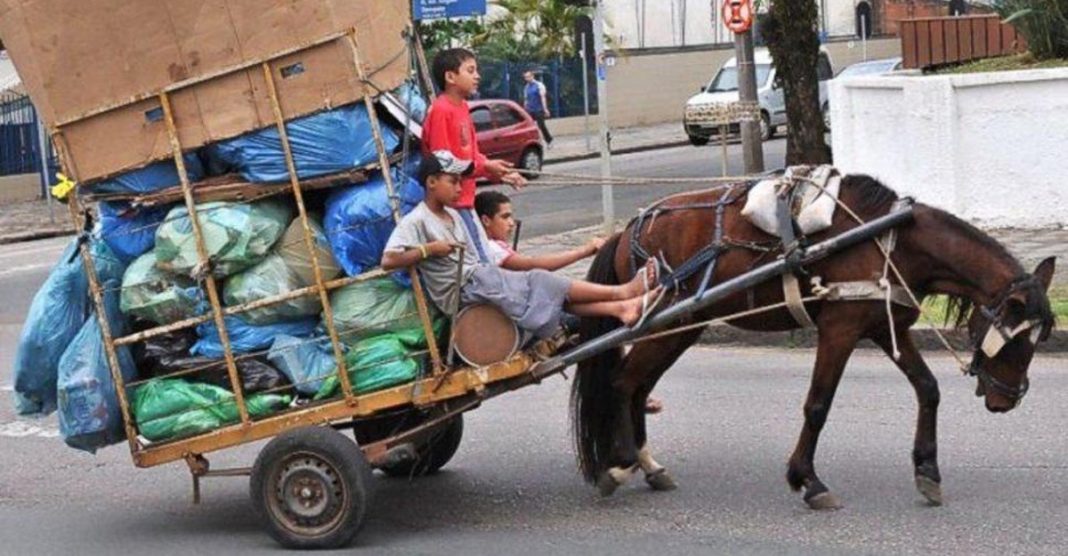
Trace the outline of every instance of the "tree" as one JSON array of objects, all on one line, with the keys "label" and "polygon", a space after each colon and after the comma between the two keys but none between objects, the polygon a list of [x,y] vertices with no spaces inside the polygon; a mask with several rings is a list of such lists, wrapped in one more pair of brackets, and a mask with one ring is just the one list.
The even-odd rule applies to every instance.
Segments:
[{"label": "tree", "polygon": [[789,128],[787,139],[786,165],[831,163],[831,149],[824,140],[825,128],[820,105],[817,72],[817,65],[819,53],[818,23],[818,8],[815,0],[774,0],[770,5],[767,17],[763,18],[762,32],[776,68],[776,79],[783,89]]}]

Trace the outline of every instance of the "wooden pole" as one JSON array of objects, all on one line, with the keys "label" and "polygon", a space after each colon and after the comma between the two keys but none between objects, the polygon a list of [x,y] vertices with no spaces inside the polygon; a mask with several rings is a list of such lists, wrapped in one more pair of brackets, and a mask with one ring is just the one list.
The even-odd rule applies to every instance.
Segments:
[{"label": "wooden pole", "polygon": [[166,92],[160,92],[159,97],[163,110],[173,155],[180,179],[184,198],[195,239],[198,256],[198,266],[206,270],[204,282],[212,309],[213,316],[223,349],[232,390],[234,394],[242,424],[247,426],[250,422],[241,381],[236,365],[225,325],[222,306],[214,276],[212,275],[210,261],[196,207],[174,119],[169,97]]},{"label": "wooden pole", "polygon": [[[350,43],[353,53],[354,63],[359,76],[365,87],[364,99],[378,152],[382,174],[391,201],[393,216],[398,223],[401,219],[399,199],[395,196],[395,189],[392,179],[389,160],[381,133],[381,128],[372,97],[374,92],[360,58],[357,32],[354,27],[349,34]],[[419,277],[414,267],[409,270],[413,291],[434,367],[434,374],[440,374],[445,370],[434,332],[429,310]]]}]

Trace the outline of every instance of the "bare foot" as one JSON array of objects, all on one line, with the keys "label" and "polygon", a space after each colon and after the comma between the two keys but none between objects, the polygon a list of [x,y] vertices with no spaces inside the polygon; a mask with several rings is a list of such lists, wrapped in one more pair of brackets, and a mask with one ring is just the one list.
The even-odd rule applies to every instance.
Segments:
[{"label": "bare foot", "polygon": [[648,397],[645,404],[644,411],[647,414],[657,414],[663,411],[663,402],[659,399],[651,397]]},{"label": "bare foot", "polygon": [[646,261],[646,263],[624,287],[624,299],[628,299],[640,296],[658,286],[659,280],[658,266],[655,259],[651,258]]},{"label": "bare foot", "polygon": [[627,327],[632,326],[640,320],[643,316],[644,312],[652,309],[651,304],[655,302],[661,294],[663,287],[658,287],[636,297],[621,302],[622,309],[618,317]]}]

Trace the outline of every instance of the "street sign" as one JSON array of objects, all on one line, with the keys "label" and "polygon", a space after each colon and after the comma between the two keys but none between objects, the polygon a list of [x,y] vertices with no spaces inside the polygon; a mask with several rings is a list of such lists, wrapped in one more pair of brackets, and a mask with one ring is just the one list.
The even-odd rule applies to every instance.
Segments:
[{"label": "street sign", "polygon": [[413,12],[413,20],[425,20],[458,17],[466,17],[486,14],[487,8],[487,0],[412,0]]},{"label": "street sign", "polygon": [[741,34],[747,32],[751,27],[753,18],[751,0],[723,0],[721,13],[723,22],[728,29],[737,34]]}]

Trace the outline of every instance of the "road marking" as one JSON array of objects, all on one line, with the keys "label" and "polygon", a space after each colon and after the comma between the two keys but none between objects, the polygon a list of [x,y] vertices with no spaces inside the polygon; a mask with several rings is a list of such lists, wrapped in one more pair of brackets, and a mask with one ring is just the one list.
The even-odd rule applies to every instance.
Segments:
[{"label": "road marking", "polygon": [[30,271],[51,268],[54,263],[36,263],[38,264],[21,265],[12,267],[4,270],[0,270],[0,277],[9,275],[18,274]]},{"label": "road marking", "polygon": [[0,391],[7,392],[12,392],[13,390],[13,385],[0,385]]},{"label": "road marking", "polygon": [[27,438],[31,437],[44,438],[55,438],[59,436],[58,428],[54,426],[40,426],[24,421],[14,421],[0,425],[0,437],[15,438]]}]

